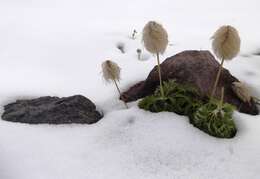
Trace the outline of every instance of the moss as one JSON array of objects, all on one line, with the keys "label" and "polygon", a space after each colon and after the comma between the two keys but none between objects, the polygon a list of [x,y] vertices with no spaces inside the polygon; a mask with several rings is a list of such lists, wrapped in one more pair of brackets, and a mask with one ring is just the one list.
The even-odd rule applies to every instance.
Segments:
[{"label": "moss", "polygon": [[223,138],[231,138],[235,136],[237,130],[234,122],[232,116],[234,109],[232,105],[226,103],[222,105],[222,102],[218,100],[210,100],[208,103],[200,99],[197,90],[191,86],[187,85],[183,85],[179,84],[172,80],[173,81],[163,82],[163,89],[166,97],[162,97],[160,92],[160,88],[157,88],[153,95],[144,98],[138,103],[139,108],[149,111],[154,112],[161,112],[163,111],[174,112],[180,115],[185,115],[189,117],[191,123],[196,127],[212,136]]}]

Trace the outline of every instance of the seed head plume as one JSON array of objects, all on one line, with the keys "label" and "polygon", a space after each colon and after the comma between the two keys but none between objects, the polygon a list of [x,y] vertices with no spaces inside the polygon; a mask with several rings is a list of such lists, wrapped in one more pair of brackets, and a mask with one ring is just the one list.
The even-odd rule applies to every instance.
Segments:
[{"label": "seed head plume", "polygon": [[231,60],[235,57],[236,57],[240,50],[240,46],[241,42],[238,31],[233,27],[229,25],[225,25],[225,26],[220,27],[214,34],[212,38],[213,39],[212,44],[212,48],[215,54],[221,61],[221,63],[218,71],[216,77],[216,79],[213,86],[211,94],[211,99],[215,94],[215,93],[218,83],[221,73],[223,68],[224,60]]},{"label": "seed head plume", "polygon": [[162,85],[162,81],[160,65],[159,54],[163,54],[165,51],[167,47],[168,43],[168,36],[167,32],[163,27],[162,25],[154,21],[149,21],[145,26],[143,30],[143,40],[145,48],[151,53],[154,54],[156,54],[157,60],[157,65],[160,83],[160,86],[161,96],[164,97],[164,93]]},{"label": "seed head plume", "polygon": [[244,102],[250,103],[250,102],[252,98],[252,96],[250,94],[249,90],[246,86],[246,85],[240,82],[233,82],[232,85],[232,89],[239,98],[241,100]]},{"label": "seed head plume", "polygon": [[[108,82],[114,82],[114,83],[119,94],[119,96],[121,96],[121,92],[117,83],[118,82],[120,81],[120,74],[121,68],[114,62],[110,60],[107,60],[102,63],[102,70],[104,79]],[[128,108],[127,104],[124,102],[125,107]]]},{"label": "seed head plume", "polygon": [[149,21],[145,26],[143,30],[143,40],[145,48],[150,52],[154,54],[159,53],[164,53],[168,44],[168,36],[167,32],[163,27],[162,25],[154,21]]},{"label": "seed head plume", "polygon": [[102,70],[104,79],[108,82],[114,81],[118,81],[119,83],[120,79],[120,73],[121,69],[115,62],[108,60],[106,60],[106,61],[102,63]]},{"label": "seed head plume", "polygon": [[213,39],[212,46],[213,50],[215,54],[219,59],[230,60],[237,56],[240,50],[240,45],[241,41],[237,30],[234,27],[227,25],[220,27],[214,34],[212,38]]}]

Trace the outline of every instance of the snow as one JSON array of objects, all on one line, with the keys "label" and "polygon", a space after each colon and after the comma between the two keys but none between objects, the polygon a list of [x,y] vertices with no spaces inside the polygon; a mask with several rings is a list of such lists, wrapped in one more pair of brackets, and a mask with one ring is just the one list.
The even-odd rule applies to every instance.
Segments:
[{"label": "snow", "polygon": [[[168,31],[171,43],[162,59],[187,49],[210,49],[210,38],[214,31],[222,24],[231,24],[239,29],[242,40],[241,55],[232,61],[224,64],[234,75],[249,85],[253,95],[260,97],[260,85],[259,78],[260,56],[251,55],[259,46],[259,33],[260,27],[257,23],[260,17],[258,0],[250,0],[246,1],[238,0],[217,0],[213,1],[203,0],[192,1],[184,0],[137,1],[101,0],[90,1],[74,0],[0,0],[0,74],[1,78],[0,101],[1,106],[17,99],[31,98],[46,95],[70,96],[76,94],[83,94],[97,104],[98,108],[104,112],[105,116],[100,122],[92,125],[32,125],[7,122],[0,119],[0,179],[103,179],[107,178],[120,179],[165,179],[169,178],[194,179],[222,178],[235,179],[258,179],[260,172],[260,144],[259,140],[260,128],[260,116],[252,116],[235,112],[234,119],[238,128],[238,135],[233,139],[218,139],[211,137],[190,125],[187,118],[166,112],[154,114],[138,109],[137,102],[130,103],[130,109],[126,110],[121,102],[116,99],[118,95],[114,86],[105,84],[101,76],[101,63],[107,59],[111,59],[119,64],[122,69],[122,79],[120,86],[123,90],[140,80],[144,80],[155,63],[154,57],[143,49],[140,32],[145,23],[150,20],[156,20],[162,23]],[[119,43],[125,43],[126,53],[122,54],[115,46]],[[137,60],[136,48],[141,48],[143,52],[142,61]],[[135,28],[139,32],[136,40],[129,38]]]}]

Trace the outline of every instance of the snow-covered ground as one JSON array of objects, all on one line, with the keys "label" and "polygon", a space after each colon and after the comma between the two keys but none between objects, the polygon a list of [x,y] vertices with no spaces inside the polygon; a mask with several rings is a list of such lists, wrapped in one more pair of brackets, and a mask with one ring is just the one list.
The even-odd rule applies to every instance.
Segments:
[{"label": "snow-covered ground", "polygon": [[[105,117],[95,125],[31,125],[7,122],[0,120],[0,179],[127,179],[219,179],[258,179],[260,175],[260,116],[251,116],[236,112],[234,118],[238,128],[237,136],[233,139],[217,139],[207,135],[190,125],[187,118],[171,113],[162,113],[154,114],[138,109],[136,101],[130,104],[130,109],[126,110],[121,102],[117,100],[117,93],[114,87],[106,84],[102,81],[100,64],[107,59],[111,59],[119,64],[122,69],[122,80],[119,87],[125,89],[136,82],[145,78],[155,63],[154,57],[145,51],[141,43],[141,31],[145,23],[150,20],[156,20],[162,23],[168,31],[171,44],[162,58],[170,56],[187,49],[211,49],[210,37],[220,25],[230,24],[236,27],[240,32],[242,43],[241,55],[232,61],[224,64],[236,77],[245,82],[251,87],[253,95],[260,97],[260,56],[249,55],[260,47],[259,0],[211,0],[198,0],[194,1],[182,0],[161,0],[157,1],[145,0],[94,0],[0,0],[0,74],[1,78],[0,97],[1,110],[3,105],[16,99],[31,98],[46,95],[68,96],[76,94],[83,94],[92,100],[105,113]],[[125,43],[126,53],[122,54],[116,47],[117,43]],[[142,61],[137,61],[136,48],[141,48],[143,52]],[[133,40],[129,37],[135,28],[138,32],[137,40]]]}]

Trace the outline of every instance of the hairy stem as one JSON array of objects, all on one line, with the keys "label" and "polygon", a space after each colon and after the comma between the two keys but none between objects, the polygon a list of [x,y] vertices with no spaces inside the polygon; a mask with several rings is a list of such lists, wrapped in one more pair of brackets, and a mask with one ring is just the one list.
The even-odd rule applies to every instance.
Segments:
[{"label": "hairy stem", "polygon": [[160,87],[161,96],[164,97],[165,97],[164,94],[162,83],[161,70],[160,66],[159,53],[157,52],[156,56],[157,54],[157,66],[159,75]]},{"label": "hairy stem", "polygon": [[223,106],[224,96],[224,87],[222,87],[221,90],[221,98],[220,102],[221,108]]},{"label": "hairy stem", "polygon": [[[113,79],[115,85],[119,94],[119,96],[121,96],[121,92],[116,81],[116,80]],[[128,104],[127,106],[126,102],[123,101],[126,108],[128,109]]]},{"label": "hairy stem", "polygon": [[221,62],[221,64],[220,64],[218,72],[216,78],[213,88],[210,98],[212,99],[215,94],[217,86],[219,81],[220,75],[222,71],[223,67],[224,59],[222,59]]}]

